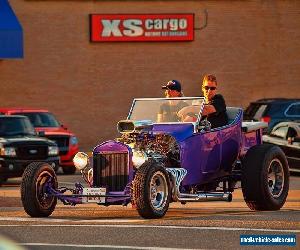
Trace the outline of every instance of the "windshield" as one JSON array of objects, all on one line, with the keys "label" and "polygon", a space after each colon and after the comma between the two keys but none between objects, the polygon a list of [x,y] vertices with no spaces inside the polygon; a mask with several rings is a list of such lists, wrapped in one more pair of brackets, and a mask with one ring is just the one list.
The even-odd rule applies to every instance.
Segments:
[{"label": "windshield", "polygon": [[29,120],[25,117],[12,117],[7,116],[3,117],[0,117],[0,136],[6,137],[5,136],[25,135],[35,135],[35,132],[33,127]]},{"label": "windshield", "polygon": [[53,115],[51,113],[43,112],[37,113],[39,112],[28,112],[24,113],[15,113],[13,114],[27,116],[34,127],[59,127],[60,125]]},{"label": "windshield", "polygon": [[127,119],[136,121],[139,120],[149,120],[155,123],[194,122],[200,120],[201,114],[203,108],[204,102],[204,97],[181,97],[179,98],[144,98],[134,99],[132,106]]}]

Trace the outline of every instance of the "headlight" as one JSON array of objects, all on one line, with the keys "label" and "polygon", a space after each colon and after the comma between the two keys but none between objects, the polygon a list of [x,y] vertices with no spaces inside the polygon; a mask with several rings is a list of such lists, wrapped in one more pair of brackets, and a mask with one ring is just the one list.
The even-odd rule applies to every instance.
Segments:
[{"label": "headlight", "polygon": [[53,156],[58,155],[59,151],[58,147],[56,146],[48,146],[48,154],[49,156]]},{"label": "headlight", "polygon": [[16,155],[16,151],[14,147],[2,147],[4,148],[0,148],[0,155],[5,156],[15,157]]},{"label": "headlight", "polygon": [[139,167],[148,159],[145,153],[140,151],[133,151],[132,162],[133,162],[133,166],[137,168]]},{"label": "headlight", "polygon": [[82,152],[79,152],[74,156],[73,161],[73,162],[75,166],[78,170],[82,170],[87,166],[89,161],[89,157],[86,153]]},{"label": "headlight", "polygon": [[71,135],[70,140],[71,145],[74,145],[78,144],[78,140],[76,136],[72,136]]}]

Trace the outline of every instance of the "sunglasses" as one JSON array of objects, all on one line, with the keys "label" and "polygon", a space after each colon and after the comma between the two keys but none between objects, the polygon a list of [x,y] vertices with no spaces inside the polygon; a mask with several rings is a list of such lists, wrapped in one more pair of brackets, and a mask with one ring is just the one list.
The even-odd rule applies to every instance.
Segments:
[{"label": "sunglasses", "polygon": [[206,91],[209,90],[216,90],[216,87],[204,86],[204,88]]}]

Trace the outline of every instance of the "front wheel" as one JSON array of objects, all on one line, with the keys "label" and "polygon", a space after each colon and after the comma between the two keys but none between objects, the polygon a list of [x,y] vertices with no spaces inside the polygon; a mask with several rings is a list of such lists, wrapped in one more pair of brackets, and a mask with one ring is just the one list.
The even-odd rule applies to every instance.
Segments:
[{"label": "front wheel", "polygon": [[278,210],[285,204],[289,189],[289,170],[286,158],[283,152],[279,147],[268,144],[261,145],[258,145],[250,149],[247,153],[244,160],[242,162],[242,188],[244,199],[250,209],[255,210]]},{"label": "front wheel", "polygon": [[137,171],[134,179],[133,184],[132,196],[133,202],[136,206],[138,213],[144,218],[160,218],[164,216],[168,209],[171,195],[170,186],[169,176],[167,172],[163,166],[153,161],[148,161],[141,166]]},{"label": "front wheel", "polygon": [[47,217],[52,214],[54,210],[57,203],[57,197],[53,196],[48,193],[48,188],[53,187],[51,188],[57,189],[57,180],[55,172],[53,168],[49,164],[41,162],[33,162],[27,166],[24,172],[22,178],[21,187],[21,198],[24,209],[26,213],[32,217]]}]

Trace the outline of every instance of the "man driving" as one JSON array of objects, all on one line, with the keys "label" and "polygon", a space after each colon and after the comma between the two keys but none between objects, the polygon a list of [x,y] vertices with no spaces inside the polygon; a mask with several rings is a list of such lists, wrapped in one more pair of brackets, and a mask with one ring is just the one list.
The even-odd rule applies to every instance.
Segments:
[{"label": "man driving", "polygon": [[[205,75],[203,79],[202,85],[202,89],[205,99],[205,103],[202,114],[202,118],[207,119],[211,124],[211,128],[221,127],[228,123],[228,118],[226,112],[226,104],[224,99],[222,95],[217,93],[217,78],[213,75]],[[196,113],[196,106],[190,106],[184,108],[178,112],[178,116],[185,117],[189,113]],[[184,121],[190,121],[187,119],[192,119],[187,117]]]}]

